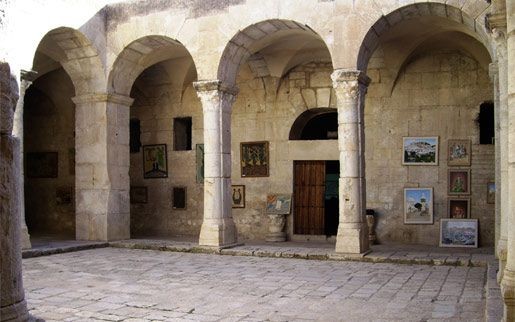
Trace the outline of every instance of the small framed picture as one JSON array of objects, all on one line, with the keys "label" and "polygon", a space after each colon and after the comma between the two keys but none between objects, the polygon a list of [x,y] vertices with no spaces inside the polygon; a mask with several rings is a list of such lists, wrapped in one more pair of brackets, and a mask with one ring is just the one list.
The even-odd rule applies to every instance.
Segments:
[{"label": "small framed picture", "polygon": [[448,169],[448,195],[470,195],[470,169],[456,169],[458,170]]},{"label": "small framed picture", "polygon": [[433,188],[404,188],[404,224],[433,224]]},{"label": "small framed picture", "polygon": [[232,185],[232,208],[245,208],[245,185]]},{"label": "small framed picture", "polygon": [[470,218],[470,198],[449,198],[448,203],[448,208],[449,218],[458,219],[465,219]]},{"label": "small framed picture", "polygon": [[143,160],[144,178],[168,178],[167,157],[167,149],[166,144],[158,144],[154,145],[143,145]]},{"label": "small framed picture", "polygon": [[267,141],[263,141],[261,142],[242,142],[240,146],[240,150],[241,158],[240,162],[241,166],[241,177],[269,177],[269,146]]},{"label": "small framed picture", "polygon": [[271,194],[267,196],[266,211],[267,214],[289,214],[291,206],[291,194]]},{"label": "small framed picture", "polygon": [[440,247],[461,247],[478,248],[478,219],[456,219],[442,218],[440,221]]},{"label": "small framed picture", "polygon": [[491,182],[487,183],[487,204],[495,204],[496,185],[495,182]]},{"label": "small framed picture", "polygon": [[448,140],[448,166],[471,166],[471,140]]},{"label": "small framed picture", "polygon": [[438,165],[438,137],[403,137],[403,156],[402,165]]},{"label": "small framed picture", "polygon": [[144,204],[148,202],[148,196],[147,187],[141,186],[131,186],[130,189],[130,203],[133,204]]}]

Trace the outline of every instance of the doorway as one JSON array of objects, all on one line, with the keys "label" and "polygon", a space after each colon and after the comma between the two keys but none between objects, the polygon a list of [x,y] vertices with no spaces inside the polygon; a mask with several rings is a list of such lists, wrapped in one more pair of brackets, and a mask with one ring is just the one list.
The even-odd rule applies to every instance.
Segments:
[{"label": "doorway", "polygon": [[294,234],[307,235],[320,235],[333,236],[337,233],[339,213],[338,187],[339,173],[339,161],[294,161]]}]

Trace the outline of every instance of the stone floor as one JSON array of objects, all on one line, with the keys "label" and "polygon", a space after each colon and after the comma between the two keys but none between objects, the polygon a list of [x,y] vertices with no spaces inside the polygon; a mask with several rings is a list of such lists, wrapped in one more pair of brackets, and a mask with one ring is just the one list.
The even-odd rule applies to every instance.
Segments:
[{"label": "stone floor", "polygon": [[328,261],[250,256],[220,256],[216,254],[196,254],[184,252],[169,252],[110,247],[24,259],[24,280],[29,307],[33,316],[48,321],[280,321],[483,321],[486,303],[485,286],[487,279],[487,268],[483,266],[416,265],[349,261]]}]

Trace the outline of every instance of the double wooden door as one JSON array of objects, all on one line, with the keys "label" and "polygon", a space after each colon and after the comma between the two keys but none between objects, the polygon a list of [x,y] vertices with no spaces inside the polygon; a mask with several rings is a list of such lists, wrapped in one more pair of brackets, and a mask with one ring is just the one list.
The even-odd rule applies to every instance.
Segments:
[{"label": "double wooden door", "polygon": [[325,186],[325,161],[295,161],[294,166],[294,233],[306,235],[323,235],[325,232],[325,206],[324,202]]}]

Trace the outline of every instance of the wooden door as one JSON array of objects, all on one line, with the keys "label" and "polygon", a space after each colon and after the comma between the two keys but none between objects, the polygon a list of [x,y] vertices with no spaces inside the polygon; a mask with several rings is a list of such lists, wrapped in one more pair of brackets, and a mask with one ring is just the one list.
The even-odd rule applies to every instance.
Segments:
[{"label": "wooden door", "polygon": [[325,182],[325,161],[295,161],[294,166],[294,233],[308,235],[324,235],[324,221],[325,213],[324,204]]}]

